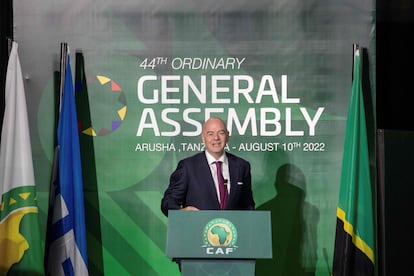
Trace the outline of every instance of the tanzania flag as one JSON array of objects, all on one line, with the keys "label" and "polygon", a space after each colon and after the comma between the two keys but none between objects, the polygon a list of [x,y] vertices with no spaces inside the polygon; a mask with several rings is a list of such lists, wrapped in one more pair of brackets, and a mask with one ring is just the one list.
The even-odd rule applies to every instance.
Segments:
[{"label": "tanzania flag", "polygon": [[373,210],[367,136],[364,105],[362,89],[360,57],[359,48],[354,51],[354,65],[352,91],[347,120],[339,199],[337,211],[337,224],[334,254],[333,271],[333,276],[367,276],[374,275],[375,258],[374,247],[374,229]]},{"label": "tanzania flag", "polygon": [[40,238],[36,190],[33,165],[24,86],[18,52],[18,44],[13,41],[7,69],[5,92],[5,110],[1,136],[0,159],[0,193],[1,197],[0,212],[0,275],[43,275],[43,266],[42,243]]}]

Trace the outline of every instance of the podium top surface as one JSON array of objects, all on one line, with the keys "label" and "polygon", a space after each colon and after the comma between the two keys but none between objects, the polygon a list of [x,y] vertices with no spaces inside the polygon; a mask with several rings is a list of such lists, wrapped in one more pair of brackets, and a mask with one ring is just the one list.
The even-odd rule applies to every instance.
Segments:
[{"label": "podium top surface", "polygon": [[260,259],[272,258],[271,222],[270,215],[270,211],[219,211],[213,210],[191,211],[169,210],[168,221],[167,243],[166,252],[167,256],[174,258],[208,258],[231,259]]}]

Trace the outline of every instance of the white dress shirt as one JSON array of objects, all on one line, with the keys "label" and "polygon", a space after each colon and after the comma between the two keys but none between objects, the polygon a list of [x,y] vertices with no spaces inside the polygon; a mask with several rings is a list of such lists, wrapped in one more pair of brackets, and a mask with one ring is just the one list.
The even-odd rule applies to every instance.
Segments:
[{"label": "white dress shirt", "polygon": [[206,151],[205,152],[208,163],[210,166],[211,173],[214,180],[217,195],[219,203],[220,201],[220,195],[218,183],[217,173],[216,164],[213,162],[219,161],[223,162],[222,163],[222,172],[224,180],[227,184],[226,186],[228,190],[229,195],[230,193],[230,181],[229,168],[228,161],[227,157],[225,153],[217,160],[210,154]]}]

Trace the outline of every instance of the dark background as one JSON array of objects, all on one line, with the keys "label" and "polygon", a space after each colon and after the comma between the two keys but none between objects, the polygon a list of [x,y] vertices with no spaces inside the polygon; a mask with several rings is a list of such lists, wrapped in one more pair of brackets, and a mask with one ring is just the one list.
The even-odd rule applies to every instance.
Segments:
[{"label": "dark background", "polygon": [[377,140],[377,175],[378,179],[377,184],[379,255],[378,261],[380,269],[380,275],[414,275],[413,260],[413,252],[414,242],[412,238],[412,232],[414,228],[413,218],[414,202],[414,191],[412,173],[414,162],[414,132],[412,95],[413,91],[412,85],[413,80],[414,42],[412,38],[414,31],[414,2],[409,0],[397,0],[391,1],[377,0],[376,19],[376,47],[377,51],[376,68],[376,117],[378,133]]},{"label": "dark background", "polygon": [[[378,250],[379,254],[377,262],[379,270],[379,275],[414,275],[414,269],[412,264],[414,243],[411,233],[414,228],[413,215],[414,205],[414,187],[412,178],[410,173],[413,168],[414,160],[414,122],[413,117],[414,106],[412,101],[414,73],[412,68],[414,59],[414,42],[412,34],[414,34],[414,0],[396,0],[392,1],[376,0],[376,92],[375,101],[376,126],[370,126],[377,130],[377,173],[376,194],[378,206]],[[13,38],[13,17],[12,0],[1,0],[0,20],[0,123],[3,119],[4,105],[4,90],[8,53],[8,38]]]},{"label": "dark background", "polygon": [[376,49],[377,53],[376,66],[376,87],[377,99],[376,103],[377,125],[377,129],[414,130],[413,115],[413,106],[411,100],[413,89],[413,82],[414,40],[411,39],[414,32],[414,2],[409,0],[395,0],[393,1],[377,0],[376,27]]}]

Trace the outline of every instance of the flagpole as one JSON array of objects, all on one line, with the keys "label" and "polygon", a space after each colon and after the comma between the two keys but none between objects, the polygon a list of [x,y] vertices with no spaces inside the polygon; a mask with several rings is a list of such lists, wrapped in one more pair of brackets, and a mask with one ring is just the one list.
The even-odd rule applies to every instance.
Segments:
[{"label": "flagpole", "polygon": [[384,204],[385,200],[385,173],[383,169],[385,166],[385,134],[383,129],[379,129],[377,132],[377,165],[378,169],[377,173],[378,181],[378,186],[376,194],[378,213],[377,217],[378,221],[378,229],[377,233],[378,237],[377,241],[378,247],[378,268],[379,272],[378,275],[385,276],[386,272],[387,262],[385,246],[386,235],[385,234],[385,208]]},{"label": "flagpole", "polygon": [[60,78],[59,97],[59,114],[61,109],[61,104],[64,87],[64,84],[66,72],[67,59],[68,53],[68,47],[67,43],[62,42],[61,45],[60,67]]},{"label": "flagpole", "polygon": [[13,39],[12,39],[8,37],[7,36],[8,50],[8,56],[9,58],[12,49]]},{"label": "flagpole", "polygon": [[352,70],[351,76],[352,82],[354,78],[354,68],[355,54],[358,49],[359,51],[359,44],[355,43],[353,45],[352,60],[352,68],[351,66]]}]

